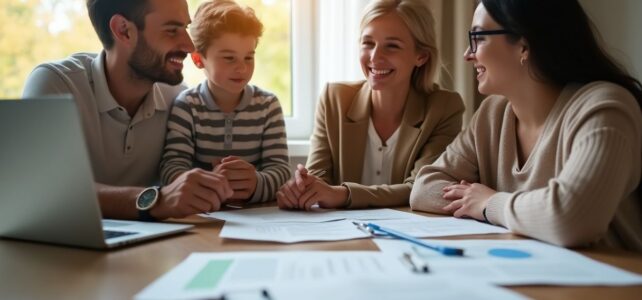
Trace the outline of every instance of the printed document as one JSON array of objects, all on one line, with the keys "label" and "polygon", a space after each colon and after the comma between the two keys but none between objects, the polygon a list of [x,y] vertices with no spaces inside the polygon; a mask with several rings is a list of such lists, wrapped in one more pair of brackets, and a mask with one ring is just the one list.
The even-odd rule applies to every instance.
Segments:
[{"label": "printed document", "polygon": [[220,237],[226,238],[261,241],[269,241],[285,243],[291,243],[309,241],[333,241],[363,238],[369,238],[371,234],[357,229],[351,221],[341,220],[340,221],[317,223],[272,223],[250,224],[226,222],[221,230]]},{"label": "printed document", "polygon": [[495,234],[510,233],[510,231],[502,227],[491,225],[474,220],[466,219],[462,219],[451,217],[427,217],[416,215],[411,218],[398,220],[382,220],[373,222],[380,226],[399,231],[411,236],[420,238],[462,235],[487,234]]},{"label": "printed document", "polygon": [[474,281],[440,277],[427,275],[422,277],[416,276],[412,278],[362,278],[340,281],[320,282],[316,284],[308,283],[302,285],[296,284],[280,284],[270,288],[270,295],[277,300],[353,300],[357,299],[380,300],[389,300],[393,299],[414,300],[436,299],[449,300],[473,299],[504,300],[521,300],[527,298],[508,290]]},{"label": "printed document", "polygon": [[440,276],[455,276],[481,279],[493,284],[506,285],[526,285],[537,284],[560,285],[642,285],[642,276],[628,272],[594,260],[564,248],[559,247],[532,240],[424,240],[431,244],[463,248],[466,256],[460,257],[445,256],[426,248],[419,247],[405,241],[382,239],[374,239],[375,243],[383,252],[392,254],[413,253],[427,264],[431,272]]},{"label": "printed document", "polygon": [[[219,253],[194,253],[180,264],[144,289],[134,298],[139,300],[156,299],[270,299],[274,300],[325,299],[423,299],[429,298],[452,299],[525,299],[515,293],[477,281],[468,282],[461,279],[439,277],[429,274],[418,275],[410,271],[397,256],[373,251],[332,252],[312,251],[310,252],[241,252]],[[462,285],[470,288],[461,289]]]},{"label": "printed document", "polygon": [[394,255],[389,255],[373,251],[349,251],[327,252],[321,251],[299,252],[291,252],[241,252],[219,253],[194,253],[172,270],[157,280],[135,297],[139,299],[174,299],[215,297],[238,291],[268,287],[275,284],[296,282],[300,283],[321,282],[328,280],[346,280],[351,278],[368,277],[400,277],[412,275],[411,271]]}]

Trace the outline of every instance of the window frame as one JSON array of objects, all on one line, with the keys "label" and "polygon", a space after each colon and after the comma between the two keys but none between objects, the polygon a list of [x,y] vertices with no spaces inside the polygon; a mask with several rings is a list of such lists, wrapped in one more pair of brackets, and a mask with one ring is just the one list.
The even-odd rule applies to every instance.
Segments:
[{"label": "window frame", "polygon": [[316,16],[314,12],[317,0],[303,1],[291,0],[291,45],[292,107],[292,115],[285,118],[286,128],[289,140],[308,140],[312,132],[314,121],[314,113],[316,106],[317,90],[315,86],[315,69],[316,53],[315,48],[316,42],[315,37],[315,24]]}]

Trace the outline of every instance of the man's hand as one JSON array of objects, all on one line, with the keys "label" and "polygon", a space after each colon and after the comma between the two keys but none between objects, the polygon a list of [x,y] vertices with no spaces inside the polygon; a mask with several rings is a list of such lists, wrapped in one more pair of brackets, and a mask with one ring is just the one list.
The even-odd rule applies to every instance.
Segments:
[{"label": "man's hand", "polygon": [[153,217],[158,219],[175,218],[180,218],[195,214],[217,211],[220,209],[222,203],[233,196],[233,191],[225,177],[216,173],[199,169],[193,169],[180,175],[170,184],[161,188],[161,197],[158,204],[151,209],[150,213]]}]

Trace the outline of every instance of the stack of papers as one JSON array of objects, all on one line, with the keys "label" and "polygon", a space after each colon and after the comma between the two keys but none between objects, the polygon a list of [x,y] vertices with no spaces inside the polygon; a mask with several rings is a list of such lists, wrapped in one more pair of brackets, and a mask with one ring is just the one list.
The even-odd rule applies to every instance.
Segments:
[{"label": "stack of papers", "polygon": [[362,231],[354,225],[352,221],[367,222],[374,222],[378,225],[405,233],[415,237],[432,237],[479,234],[509,233],[505,228],[494,226],[472,220],[467,220],[450,217],[426,217],[390,209],[350,210],[318,210],[310,212],[281,210],[276,207],[260,208],[210,213],[203,216],[227,221],[219,235],[224,238],[291,243],[309,241],[336,241],[371,237],[370,233]]},{"label": "stack of papers", "polygon": [[375,209],[353,210],[334,210],[317,208],[311,211],[297,211],[283,210],[276,207],[263,207],[259,208],[244,209],[229,211],[220,211],[200,215],[204,217],[222,220],[229,222],[250,224],[265,223],[316,223],[333,221],[350,219],[355,220],[385,220],[411,218],[417,215],[391,209]]}]

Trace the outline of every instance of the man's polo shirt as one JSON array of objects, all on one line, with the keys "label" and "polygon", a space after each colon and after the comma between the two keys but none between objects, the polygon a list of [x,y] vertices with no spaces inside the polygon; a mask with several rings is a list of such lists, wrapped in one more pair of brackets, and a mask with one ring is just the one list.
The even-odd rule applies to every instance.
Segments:
[{"label": "man's polo shirt", "polygon": [[105,71],[105,52],[100,54],[86,53],[77,53],[64,60],[41,64],[33,70],[26,82],[23,94],[24,99],[48,95],[71,94],[77,103],[89,151],[92,166],[96,182],[118,186],[149,186],[159,182],[159,164],[162,154],[166,131],[166,125],[173,100],[185,87],[181,85],[175,86],[159,83],[154,85],[133,117],[129,116],[125,108],[118,104],[108,88]]}]

